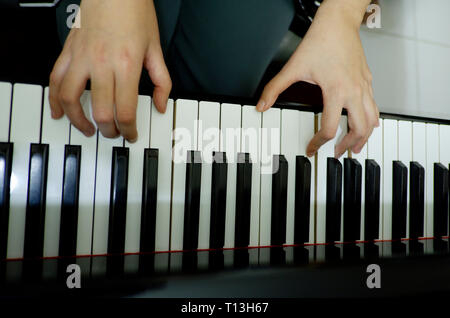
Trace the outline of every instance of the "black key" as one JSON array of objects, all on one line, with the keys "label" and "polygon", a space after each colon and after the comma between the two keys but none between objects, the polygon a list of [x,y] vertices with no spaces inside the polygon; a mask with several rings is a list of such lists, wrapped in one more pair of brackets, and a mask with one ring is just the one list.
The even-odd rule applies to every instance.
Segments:
[{"label": "black key", "polygon": [[210,234],[209,247],[212,249],[224,248],[225,232],[226,202],[227,192],[227,163],[226,154],[223,152],[213,152],[212,174],[211,195],[211,205]]},{"label": "black key", "polygon": [[145,149],[144,154],[143,181],[141,217],[140,249],[140,252],[155,252],[156,225],[157,192],[158,176],[158,161],[159,153],[158,149]]},{"label": "black key", "polygon": [[346,158],[344,160],[344,241],[348,242],[360,240],[361,205],[362,171],[362,167],[356,159]]},{"label": "black key", "polygon": [[111,180],[110,205],[109,214],[108,243],[108,254],[115,254],[124,253],[125,247],[126,216],[127,200],[128,173],[129,157],[129,149],[124,147],[113,147],[112,161]]},{"label": "black key", "polygon": [[434,237],[439,238],[443,236],[447,236],[448,230],[449,189],[449,170],[443,165],[439,163],[434,163]]},{"label": "black key", "polygon": [[302,244],[309,241],[310,212],[311,184],[311,164],[308,158],[303,156],[296,156],[296,173],[295,196],[295,208],[294,231],[294,244]]},{"label": "black key", "polygon": [[406,166],[400,161],[393,161],[393,181],[392,196],[393,200],[392,217],[392,239],[394,240],[404,238],[406,237],[407,204],[407,182],[408,170]]},{"label": "black key", "polygon": [[8,230],[9,218],[10,194],[10,181],[12,169],[13,143],[0,143],[0,260],[6,259],[7,251]]},{"label": "black key", "polygon": [[60,230],[59,253],[60,256],[71,256],[76,255],[77,232],[78,224],[79,191],[81,156],[81,146],[76,146],[66,145],[65,148],[63,187],[61,210]]},{"label": "black key", "polygon": [[238,153],[237,174],[236,199],[236,210],[235,233],[235,247],[248,247],[250,243],[250,231],[251,209],[252,174],[252,164],[250,156],[248,153]]},{"label": "black key", "polygon": [[201,171],[202,165],[200,152],[196,151],[188,151],[187,156],[186,176],[185,193],[184,225],[183,238],[183,250],[190,250],[197,249],[198,245],[199,221],[200,196],[201,186]]},{"label": "black key", "polygon": [[273,158],[274,172],[272,176],[272,188],[271,221],[271,245],[283,245],[286,241],[286,231],[287,209],[287,189],[288,167],[288,163],[283,155],[274,155]]},{"label": "black key", "polygon": [[415,239],[419,238],[424,236],[423,232],[424,226],[424,193],[425,175],[425,171],[423,167],[417,162],[411,162],[410,165],[410,227],[410,238]]},{"label": "black key", "polygon": [[28,180],[28,188],[26,212],[25,232],[24,251],[24,258],[43,257],[44,234],[45,222],[46,191],[47,187],[48,158],[49,146],[45,144],[31,144],[30,149],[30,156]]},{"label": "black key", "polygon": [[365,222],[364,226],[365,230],[365,241],[371,241],[379,238],[379,225],[380,191],[380,167],[375,160],[370,159],[366,159],[365,180]]},{"label": "black key", "polygon": [[342,192],[342,165],[339,160],[332,158],[327,158],[327,178],[326,201],[326,242],[331,242],[340,241],[341,214]]}]

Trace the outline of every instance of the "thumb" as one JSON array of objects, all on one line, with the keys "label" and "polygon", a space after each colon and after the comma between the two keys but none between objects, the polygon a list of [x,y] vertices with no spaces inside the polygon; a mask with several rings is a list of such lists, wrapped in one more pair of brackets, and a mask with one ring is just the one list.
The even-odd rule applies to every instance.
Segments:
[{"label": "thumb", "polygon": [[268,109],[273,106],[277,99],[280,94],[295,82],[294,77],[287,72],[282,70],[267,84],[264,89],[256,107],[258,111],[262,112]]},{"label": "thumb", "polygon": [[146,58],[145,66],[148,72],[149,76],[151,80],[154,85],[153,97],[153,101],[157,109],[161,113],[165,113],[167,106],[168,99],[172,88],[172,82],[166,65],[163,56],[161,49],[150,50],[150,48]]}]

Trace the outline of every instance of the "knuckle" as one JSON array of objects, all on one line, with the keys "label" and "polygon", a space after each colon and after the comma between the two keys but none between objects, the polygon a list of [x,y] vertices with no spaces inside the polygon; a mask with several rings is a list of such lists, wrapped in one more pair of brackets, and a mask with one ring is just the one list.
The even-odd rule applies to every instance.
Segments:
[{"label": "knuckle", "polygon": [[77,103],[77,101],[76,96],[70,93],[70,92],[63,91],[59,93],[58,99],[62,105],[72,105]]},{"label": "knuckle", "polygon": [[94,119],[96,123],[100,125],[109,124],[113,122],[114,121],[114,117],[112,113],[103,111],[94,111],[93,116]]},{"label": "knuckle", "polygon": [[129,111],[119,111],[121,112],[117,112],[117,120],[120,125],[130,126],[131,125],[135,122],[135,115],[133,112]]},{"label": "knuckle", "polygon": [[328,140],[330,140],[334,138],[336,134],[336,130],[330,128],[326,128],[324,127],[321,131],[321,135],[323,139]]}]

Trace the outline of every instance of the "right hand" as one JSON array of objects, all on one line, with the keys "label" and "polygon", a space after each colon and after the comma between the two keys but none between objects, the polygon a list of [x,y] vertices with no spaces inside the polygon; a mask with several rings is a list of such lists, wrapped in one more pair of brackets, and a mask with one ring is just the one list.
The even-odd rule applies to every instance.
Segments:
[{"label": "right hand", "polygon": [[89,78],[91,82],[93,117],[102,135],[108,138],[114,138],[121,134],[129,143],[137,140],[136,115],[139,82],[143,65],[144,65],[155,87],[153,97],[156,108],[164,114],[172,85],[171,79],[163,58],[156,15],[153,0],[83,0],[80,7],[81,19],[81,28],[70,31],[61,54],[55,64],[50,77],[49,99],[53,118],[57,119],[66,114],[72,124],[87,136],[95,135],[95,126],[86,118],[79,101]]}]

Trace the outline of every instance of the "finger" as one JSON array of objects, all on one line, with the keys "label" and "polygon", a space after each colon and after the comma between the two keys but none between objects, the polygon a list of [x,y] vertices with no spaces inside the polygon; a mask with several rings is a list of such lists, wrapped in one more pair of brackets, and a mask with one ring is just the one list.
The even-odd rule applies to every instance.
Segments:
[{"label": "finger", "polygon": [[335,137],[339,124],[342,112],[342,101],[336,94],[324,93],[324,106],[321,121],[320,130],[317,132],[309,143],[306,152],[308,157],[312,156],[318,151],[321,146],[327,142]]},{"label": "finger", "polygon": [[128,142],[134,142],[138,139],[138,134],[136,126],[136,114],[138,99],[140,73],[137,67],[135,71],[127,72],[119,72],[115,74],[115,93],[116,119],[120,133]]},{"label": "finger", "polygon": [[114,76],[112,71],[97,70],[92,76],[91,83],[91,93],[92,103],[93,117],[102,135],[107,138],[114,138],[118,136],[119,132],[116,126],[114,116]]},{"label": "finger", "polygon": [[165,113],[167,106],[168,99],[172,88],[172,82],[162,54],[162,50],[154,48],[156,49],[150,49],[146,56],[145,66],[148,71],[149,76],[151,80],[154,85],[153,97],[153,101],[158,111],[162,113]]},{"label": "finger", "polygon": [[81,70],[79,66],[72,63],[69,67],[61,84],[58,96],[59,103],[72,124],[74,126],[87,136],[92,136],[96,131],[93,125],[86,117],[84,113],[80,102],[80,98],[85,89],[88,76],[87,71]]},{"label": "finger", "polygon": [[61,118],[65,114],[61,104],[59,102],[59,97],[58,99],[61,84],[63,80],[65,74],[70,65],[71,57],[69,53],[63,51],[56,61],[52,71],[50,75],[49,86],[49,102],[51,110],[51,114],[52,118],[57,119]]},{"label": "finger", "polygon": [[292,77],[285,71],[281,71],[266,85],[258,102],[256,108],[258,111],[262,112],[268,109],[273,106],[277,99],[280,94],[290,86],[291,86],[294,81]]}]

